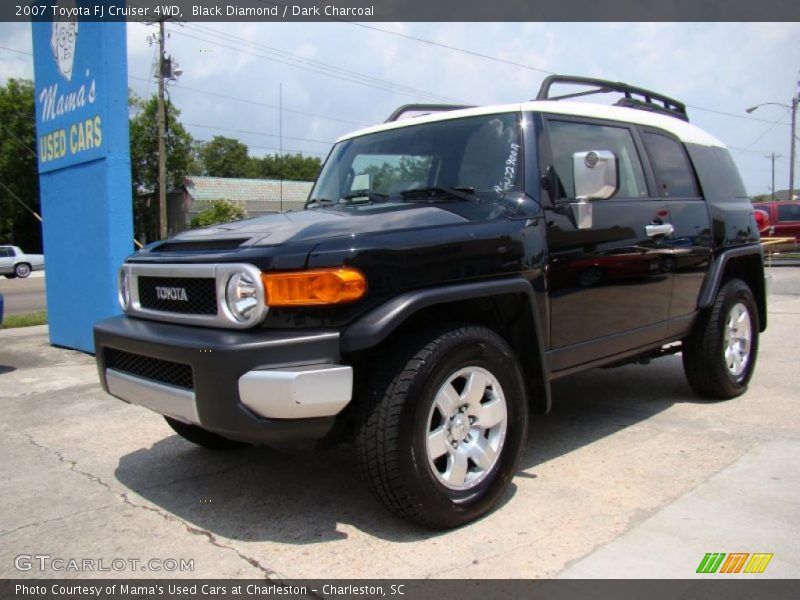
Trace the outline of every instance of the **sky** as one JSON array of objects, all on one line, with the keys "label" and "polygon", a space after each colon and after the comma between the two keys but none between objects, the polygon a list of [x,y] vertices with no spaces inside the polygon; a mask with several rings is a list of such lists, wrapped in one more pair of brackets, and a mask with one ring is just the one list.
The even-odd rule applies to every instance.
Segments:
[{"label": "sky", "polygon": [[[336,137],[360,127],[380,123],[399,105],[415,102],[445,102],[483,105],[520,102],[534,98],[543,78],[550,72],[623,81],[665,94],[687,103],[690,120],[728,145],[751,195],[769,192],[771,185],[771,152],[781,156],[775,160],[776,190],[789,188],[790,112],[787,107],[767,105],[748,116],[745,108],[767,102],[789,105],[800,78],[800,23],[368,23],[325,22],[321,23],[167,23],[166,49],[184,72],[168,89],[171,100],[181,111],[180,119],[196,140],[209,140],[215,135],[233,136],[249,146],[252,155],[277,152],[282,128],[284,151],[297,151],[324,158]],[[134,23],[128,25],[128,86],[144,98],[157,92],[153,69],[157,46],[150,43],[157,27]],[[29,23],[0,23],[0,84],[13,77],[33,78]],[[796,173],[795,187],[800,187],[800,173]]]}]

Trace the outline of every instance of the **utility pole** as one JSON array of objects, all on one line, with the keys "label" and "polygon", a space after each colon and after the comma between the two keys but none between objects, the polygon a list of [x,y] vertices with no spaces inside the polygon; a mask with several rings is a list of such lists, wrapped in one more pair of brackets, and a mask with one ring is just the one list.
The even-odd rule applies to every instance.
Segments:
[{"label": "utility pole", "polygon": [[770,156],[766,157],[771,159],[771,201],[775,202],[775,159],[781,157],[780,155],[776,155],[773,151]]},{"label": "utility pole", "polygon": [[752,113],[759,108],[763,106],[770,105],[778,106],[787,109],[791,112],[790,141],[790,163],[789,186],[789,200],[794,200],[794,182],[796,155],[796,141],[797,137],[796,130],[796,116],[798,104],[800,101],[800,81],[797,81],[798,89],[794,91],[790,105],[774,102],[767,102],[747,108],[745,112]]},{"label": "utility pole", "polygon": [[279,159],[280,161],[279,166],[280,188],[280,212],[283,213],[283,190],[284,166],[284,161],[282,145],[283,138],[282,137],[282,81],[279,85]]},{"label": "utility pole", "polygon": [[794,181],[796,152],[796,117],[798,102],[798,96],[800,96],[800,91],[795,93],[792,99],[791,110],[791,134],[790,157],[789,193],[789,200],[794,200]]},{"label": "utility pole", "polygon": [[158,82],[158,112],[157,116],[158,124],[158,191],[160,240],[168,237],[167,218],[166,164],[166,144],[165,139],[166,121],[165,98],[165,25],[163,17],[159,22],[159,55],[157,72]]}]

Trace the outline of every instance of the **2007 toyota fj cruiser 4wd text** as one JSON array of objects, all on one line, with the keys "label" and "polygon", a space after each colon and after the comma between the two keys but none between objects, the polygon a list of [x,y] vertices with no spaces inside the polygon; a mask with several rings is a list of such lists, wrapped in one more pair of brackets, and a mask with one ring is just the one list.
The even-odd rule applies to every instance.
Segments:
[{"label": "2007 toyota fj cruiser 4wd text", "polygon": [[[744,392],[754,370],[759,334],[767,326],[763,261],[754,213],[731,157],[720,141],[688,123],[684,104],[651,91],[603,80],[555,76],[546,79],[535,102],[482,108],[420,105],[403,106],[384,124],[343,136],[332,148],[304,209],[185,232],[129,256],[119,273],[119,300],[126,314],[95,325],[96,354],[102,386],[112,395],[163,414],[176,433],[201,446],[222,450],[244,444],[284,445],[300,441],[322,444],[354,437],[362,472],[373,492],[392,512],[432,528],[450,528],[479,517],[496,503],[516,471],[526,440],[529,406],[548,411],[551,381],[584,369],[646,359],[681,351],[686,377],[696,393],[709,398],[732,398]],[[563,101],[575,96],[611,92],[622,95],[615,106]],[[552,84],[582,86],[583,91],[551,96]]]}]

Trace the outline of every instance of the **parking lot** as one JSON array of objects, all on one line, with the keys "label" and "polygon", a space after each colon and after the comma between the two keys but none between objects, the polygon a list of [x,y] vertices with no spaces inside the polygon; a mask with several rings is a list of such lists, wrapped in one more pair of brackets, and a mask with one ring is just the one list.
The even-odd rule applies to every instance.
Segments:
[{"label": "parking lot", "polygon": [[[0,331],[0,433],[2,496],[0,511],[0,577],[121,576],[394,578],[691,577],[706,552],[767,552],[775,555],[762,577],[799,577],[800,569],[800,413],[797,405],[800,374],[797,364],[800,330],[800,267],[770,268],[770,324],[762,338],[757,370],[747,395],[728,402],[703,402],[690,391],[676,355],[649,364],[592,371],[555,383],[552,414],[534,417],[522,466],[500,507],[480,521],[455,531],[434,533],[413,527],[384,511],[359,480],[351,447],[342,446],[317,454],[283,454],[262,447],[220,454],[197,448],[177,437],[157,414],[107,397],[99,387],[93,356],[49,346],[44,327]],[[193,559],[193,571],[174,572],[139,566],[104,572],[18,570],[20,555],[38,555],[110,562],[115,559]]]}]

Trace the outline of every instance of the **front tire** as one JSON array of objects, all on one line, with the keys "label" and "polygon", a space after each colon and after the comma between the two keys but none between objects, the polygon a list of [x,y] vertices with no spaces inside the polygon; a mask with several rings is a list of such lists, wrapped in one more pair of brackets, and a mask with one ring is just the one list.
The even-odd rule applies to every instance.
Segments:
[{"label": "front tire", "polygon": [[360,466],[372,492],[395,514],[433,529],[452,528],[476,519],[491,509],[503,494],[517,469],[526,440],[528,411],[522,374],[516,357],[506,341],[490,329],[474,326],[456,326],[433,334],[408,340],[377,376],[364,403],[356,439]]},{"label": "front tire", "polygon": [[722,286],[711,309],[699,317],[690,336],[684,342],[682,354],[685,374],[692,389],[700,395],[713,399],[728,399],[736,397],[745,392],[754,370],[757,356],[759,336],[759,326],[757,306],[751,290],[741,279],[731,279]]},{"label": "front tire", "polygon": [[26,278],[30,276],[31,270],[31,266],[26,263],[20,263],[15,266],[15,276],[19,278]]},{"label": "front tire", "polygon": [[171,428],[181,437],[188,441],[207,449],[216,450],[232,450],[248,446],[248,444],[226,438],[195,425],[190,425],[166,416],[164,418]]}]

